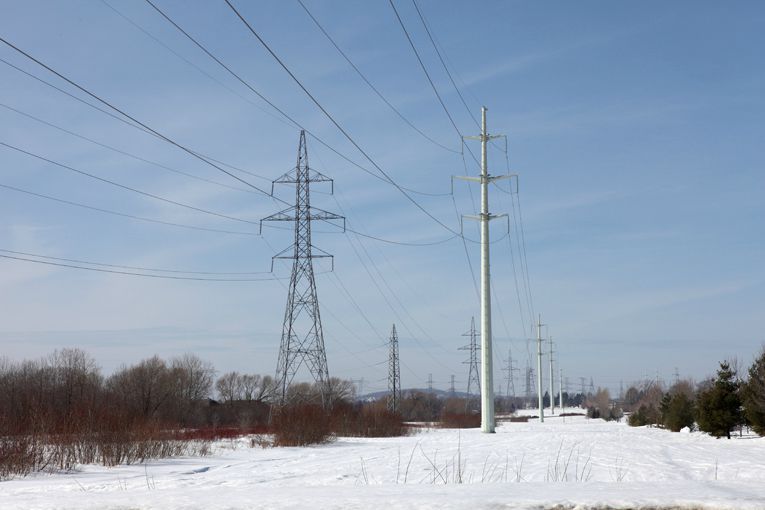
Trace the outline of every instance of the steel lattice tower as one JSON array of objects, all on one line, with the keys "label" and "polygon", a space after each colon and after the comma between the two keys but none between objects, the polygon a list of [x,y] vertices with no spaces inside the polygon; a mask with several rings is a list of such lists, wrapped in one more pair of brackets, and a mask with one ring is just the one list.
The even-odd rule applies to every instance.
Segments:
[{"label": "steel lattice tower", "polygon": [[389,391],[387,403],[387,409],[393,412],[397,412],[401,397],[400,369],[399,356],[398,339],[395,324],[393,324],[391,335],[389,342],[389,360],[388,389]]},{"label": "steel lattice tower", "polygon": [[512,356],[512,352],[511,348],[508,348],[508,359],[506,360],[507,366],[502,370],[508,373],[505,378],[506,382],[506,397],[516,397],[516,393],[514,379],[514,373],[520,370],[514,366],[514,360]]},{"label": "steel lattice tower", "polygon": [[469,350],[470,355],[468,361],[462,362],[465,364],[469,364],[469,373],[467,389],[468,398],[471,399],[476,394],[480,394],[480,381],[478,365],[478,351],[480,348],[477,342],[477,337],[481,335],[476,331],[474,317],[471,317],[471,326],[470,330],[462,335],[470,337],[470,345],[459,348],[459,350]]},{"label": "steel lattice tower", "polygon": [[275,380],[275,399],[282,405],[286,403],[288,388],[300,368],[305,364],[320,387],[324,406],[329,406],[329,378],[325,347],[312,260],[316,258],[332,257],[331,255],[313,246],[311,242],[311,222],[317,220],[343,220],[343,230],[345,217],[310,206],[310,182],[333,182],[329,178],[309,168],[305,132],[301,130],[296,167],[272,182],[272,196],[274,184],[295,184],[295,205],[265,218],[261,221],[294,221],[294,241],[292,245],[274,256],[273,259],[289,259],[293,260]]}]

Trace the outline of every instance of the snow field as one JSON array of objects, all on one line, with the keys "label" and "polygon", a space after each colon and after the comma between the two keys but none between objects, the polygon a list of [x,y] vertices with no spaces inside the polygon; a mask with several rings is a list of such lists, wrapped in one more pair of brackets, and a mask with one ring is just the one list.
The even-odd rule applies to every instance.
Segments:
[{"label": "snow field", "polygon": [[411,436],[396,438],[340,438],[329,444],[306,448],[251,448],[249,438],[216,442],[209,457],[173,459],[120,467],[84,466],[72,473],[41,474],[0,483],[0,509],[191,509],[290,508],[502,508],[525,509],[562,508],[648,508],[765,509],[765,438],[716,439],[701,433],[674,433],[652,428],[630,428],[624,424],[576,417],[551,417],[542,422],[499,423],[496,434],[486,435],[475,429],[424,429]]}]

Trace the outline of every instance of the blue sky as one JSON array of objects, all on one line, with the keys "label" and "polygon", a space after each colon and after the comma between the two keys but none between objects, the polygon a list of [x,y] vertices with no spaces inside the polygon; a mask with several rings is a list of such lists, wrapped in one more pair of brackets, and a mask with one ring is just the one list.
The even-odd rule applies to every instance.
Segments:
[{"label": "blue sky", "polygon": [[[530,360],[530,315],[541,312],[572,388],[581,376],[613,389],[648,376],[671,380],[673,372],[700,379],[713,372],[719,360],[736,356],[746,365],[765,342],[765,204],[765,69],[763,64],[765,8],[758,2],[480,2],[418,2],[475,117],[487,105],[490,131],[508,135],[508,159],[500,142],[488,153],[491,173],[518,172],[533,309],[517,299],[510,252],[520,253],[516,229],[505,240],[503,224],[492,225],[496,373],[510,346],[521,368]],[[236,174],[262,188],[294,165],[300,131],[224,71],[142,1],[3,2],[0,35],[155,129],[197,151],[259,175]],[[214,362],[219,371],[274,372],[286,297],[285,281],[229,282],[174,281],[114,275],[5,260],[0,261],[0,355],[15,359],[39,357],[61,347],[83,347],[108,371],[155,354],[168,357],[191,351]],[[235,189],[244,185],[179,150],[80,103],[0,62],[0,141],[143,191],[245,220],[233,221],[198,213],[109,186],[0,146],[2,185],[165,222],[257,233],[257,220],[283,207],[265,196]],[[385,388],[386,340],[395,321],[400,336],[403,386],[422,386],[431,372],[437,387],[447,388],[450,375],[467,384],[463,336],[479,307],[462,243],[457,239],[431,246],[405,246],[372,241],[316,224],[313,243],[336,256],[334,275],[324,261],[316,264],[330,375],[366,380],[365,390]],[[262,237],[191,230],[103,214],[0,188],[0,249],[120,265],[210,272],[268,272],[272,255],[290,244],[290,231],[267,228]],[[236,2],[248,21],[361,147],[402,186],[435,194],[449,193],[451,176],[477,172],[476,164],[423,139],[377,98],[323,36],[297,2]],[[369,79],[417,127],[444,146],[459,152],[460,140],[424,76],[388,2],[307,2],[306,6]],[[313,133],[364,167],[371,168],[222,2],[157,1],[159,7],[258,90]],[[445,240],[452,235],[412,205],[397,189],[355,168],[309,136],[310,165],[335,179],[335,198],[316,189],[314,205],[346,214],[351,228],[380,238],[417,243]],[[409,0],[395,4],[462,135],[474,135],[478,129],[452,87]],[[456,213],[471,215],[478,189],[458,182],[454,197],[411,195],[443,224],[459,229]],[[86,96],[2,44],[1,58],[85,100]],[[216,183],[189,178],[100,147],[17,113],[8,107],[132,154]],[[493,188],[490,199],[493,212],[512,212],[511,196]],[[466,243],[474,269],[478,267],[478,244]],[[478,239],[477,226],[465,224],[468,238]],[[275,276],[286,277],[290,268],[276,264]],[[290,201],[292,191],[285,187],[278,196]]]}]

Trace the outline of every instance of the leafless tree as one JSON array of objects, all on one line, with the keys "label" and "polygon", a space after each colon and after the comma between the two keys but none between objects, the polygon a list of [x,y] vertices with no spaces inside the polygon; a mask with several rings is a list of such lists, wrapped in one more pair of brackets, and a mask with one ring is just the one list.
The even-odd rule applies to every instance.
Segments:
[{"label": "leafless tree", "polygon": [[242,375],[235,371],[231,372],[227,372],[217,379],[215,386],[217,392],[223,402],[229,402],[229,403],[242,398]]}]

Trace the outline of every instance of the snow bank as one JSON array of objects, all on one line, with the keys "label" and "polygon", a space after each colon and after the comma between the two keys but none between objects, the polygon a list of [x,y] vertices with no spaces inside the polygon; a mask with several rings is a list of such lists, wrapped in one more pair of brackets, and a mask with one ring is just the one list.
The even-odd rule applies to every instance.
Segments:
[{"label": "snow bank", "polygon": [[524,509],[563,508],[644,508],[765,509],[765,438],[715,439],[700,433],[675,434],[654,428],[638,428],[579,417],[549,417],[540,423],[501,423],[494,435],[481,434],[478,430],[427,429],[409,437],[376,439],[340,438],[331,444],[307,448],[250,448],[248,440],[217,442],[212,456],[151,462],[144,465],[115,467],[85,466],[73,473],[44,474],[0,483],[0,509],[116,509],[371,508],[501,508]]}]

